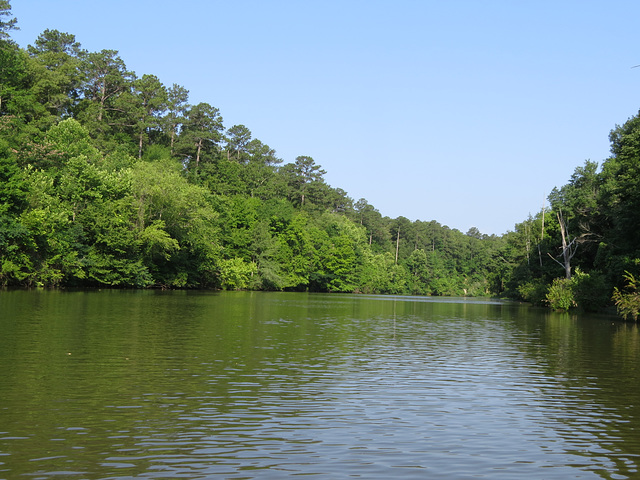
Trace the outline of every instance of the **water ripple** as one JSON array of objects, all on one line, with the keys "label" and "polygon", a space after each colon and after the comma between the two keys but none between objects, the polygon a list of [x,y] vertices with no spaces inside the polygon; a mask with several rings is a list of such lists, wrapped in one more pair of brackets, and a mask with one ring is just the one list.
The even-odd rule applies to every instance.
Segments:
[{"label": "water ripple", "polygon": [[[445,303],[369,298],[370,304],[354,305],[351,297],[334,297],[345,310],[342,315],[325,313],[327,298],[311,304],[296,300],[297,314],[276,309],[283,297],[264,297],[259,304],[265,316],[226,313],[223,321],[212,322],[207,315],[196,313],[191,321],[167,322],[166,331],[158,333],[158,320],[124,324],[115,344],[105,344],[101,324],[82,330],[86,338],[102,338],[98,350],[75,348],[76,354],[44,357],[42,353],[25,355],[24,365],[13,365],[11,371],[29,372],[21,376],[4,374],[5,395],[0,410],[0,476],[38,478],[192,478],[283,478],[303,475],[330,478],[562,479],[635,478],[640,464],[640,431],[637,382],[620,389],[633,370],[620,374],[620,365],[633,365],[628,356],[638,350],[637,336],[618,337],[608,324],[598,324],[592,338],[567,317],[531,317],[531,313],[492,302]],[[624,346],[613,352],[602,344],[612,338]],[[142,331],[132,344],[132,331]]]}]

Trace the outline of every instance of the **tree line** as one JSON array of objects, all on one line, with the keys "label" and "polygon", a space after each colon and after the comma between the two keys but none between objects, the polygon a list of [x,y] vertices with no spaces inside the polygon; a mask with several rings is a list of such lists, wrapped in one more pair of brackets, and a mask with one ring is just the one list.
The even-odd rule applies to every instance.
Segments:
[{"label": "tree line", "polygon": [[473,228],[465,233],[434,222],[385,217],[365,199],[352,200],[344,190],[330,186],[324,179],[325,171],[310,156],[302,155],[285,164],[273,148],[254,137],[246,125],[225,126],[220,110],[207,103],[190,104],[188,89],[177,84],[167,87],[154,74],[136,75],[114,50],[86,52],[72,34],[47,29],[26,49],[11,40],[10,31],[17,27],[8,0],[0,0],[0,286],[204,288],[349,292],[424,295],[491,295],[508,296],[560,308],[578,306],[595,310],[622,299],[633,308],[633,284],[639,268],[640,250],[635,230],[639,222],[640,119],[635,117],[611,133],[612,155],[601,166],[589,161],[577,169],[567,185],[550,193],[548,206],[504,235],[486,235]]}]

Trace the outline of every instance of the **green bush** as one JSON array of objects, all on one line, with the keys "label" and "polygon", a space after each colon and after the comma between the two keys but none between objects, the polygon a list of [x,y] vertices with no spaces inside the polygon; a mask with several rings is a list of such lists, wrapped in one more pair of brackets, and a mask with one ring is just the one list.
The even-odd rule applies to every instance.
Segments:
[{"label": "green bush", "polygon": [[593,271],[589,273],[585,273],[577,268],[572,280],[572,287],[575,301],[579,307],[588,312],[595,312],[604,308],[608,304],[610,290],[606,287],[605,279],[601,272],[597,271]]},{"label": "green bush", "polygon": [[227,290],[240,290],[245,289],[248,287],[252,277],[258,271],[254,262],[248,263],[240,258],[231,258],[233,259],[222,260],[220,264],[220,276],[222,287]]},{"label": "green bush", "polygon": [[532,280],[518,286],[517,291],[521,298],[521,299],[534,305],[543,305],[546,300],[546,295],[548,288],[546,284],[541,280],[537,279],[538,280]]},{"label": "green bush", "polygon": [[577,306],[574,296],[574,287],[576,282],[572,279],[560,278],[555,278],[546,295],[546,301],[552,309],[559,311],[566,311],[570,308]]},{"label": "green bush", "polygon": [[640,312],[640,293],[637,279],[630,273],[626,270],[624,277],[628,284],[624,288],[624,292],[615,287],[612,298],[617,308],[618,314],[622,316],[625,320],[630,316],[636,321]]}]

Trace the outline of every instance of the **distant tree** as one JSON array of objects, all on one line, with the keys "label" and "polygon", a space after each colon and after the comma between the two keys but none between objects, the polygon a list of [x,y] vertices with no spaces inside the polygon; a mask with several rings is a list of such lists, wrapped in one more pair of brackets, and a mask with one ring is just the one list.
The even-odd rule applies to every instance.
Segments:
[{"label": "distant tree", "polygon": [[288,182],[292,190],[292,195],[300,199],[300,205],[305,206],[305,199],[309,190],[309,186],[315,182],[324,182],[323,176],[326,172],[320,165],[316,165],[312,157],[306,156],[298,156],[294,164],[286,164],[283,170],[288,179]]},{"label": "distant tree", "polygon": [[0,40],[8,39],[10,35],[8,32],[12,30],[19,30],[19,27],[17,27],[17,21],[16,17],[12,18],[11,7],[9,0],[0,0]]},{"label": "distant tree", "polygon": [[80,43],[76,42],[75,35],[47,29],[36,40],[34,44],[28,47],[28,52],[34,60],[31,67],[32,91],[55,119],[70,116],[72,109],[79,97],[81,56],[85,53],[81,48]]},{"label": "distant tree", "polygon": [[262,143],[259,139],[253,139],[246,144],[246,149],[250,157],[250,162],[268,166],[274,166],[281,163],[283,161],[276,156],[276,151],[267,145]]},{"label": "distant tree", "polygon": [[616,245],[615,250],[624,251],[634,257],[640,257],[640,237],[636,234],[638,225],[640,225],[640,114],[629,119],[624,125],[616,127],[610,134],[612,156],[603,163],[603,170],[602,201],[604,205],[604,212],[610,220],[610,241]]},{"label": "distant tree", "polygon": [[248,160],[248,146],[251,140],[251,132],[245,125],[235,125],[227,130],[226,141],[227,159],[233,158],[240,163],[246,163]]},{"label": "distant tree", "polygon": [[219,149],[219,145],[222,139],[223,125],[223,120],[218,109],[206,103],[199,103],[189,109],[179,137],[180,153],[193,162],[192,166],[197,173],[203,154]]},{"label": "distant tree", "polygon": [[30,73],[28,69],[28,58],[16,45],[0,39],[0,115],[12,115],[24,118],[26,112],[32,109],[31,106],[36,100],[30,88],[31,84]]},{"label": "distant tree", "polygon": [[[76,41],[75,35],[54,30],[47,29],[37,37],[33,45],[28,46],[28,52],[32,55],[37,56],[43,54],[64,55],[73,57],[77,57],[84,53],[79,42]],[[60,66],[55,60],[60,60],[64,61],[65,57],[52,57],[47,66]]]},{"label": "distant tree", "polygon": [[128,112],[123,110],[123,104],[118,105],[118,98],[126,93],[130,93],[135,76],[126,69],[126,65],[115,50],[104,50],[83,55],[81,66],[82,84],[80,89],[82,98],[77,107],[77,118],[86,125],[94,138],[107,139],[118,142],[114,137],[109,135],[117,132],[112,129],[130,122],[126,118]]},{"label": "distant tree", "polygon": [[390,244],[390,236],[382,216],[378,210],[365,199],[361,198],[354,204],[354,208],[356,221],[365,227],[368,233],[369,243],[375,251],[387,251]]},{"label": "distant tree", "polygon": [[167,113],[163,120],[164,130],[169,135],[170,141],[170,149],[172,156],[174,153],[174,145],[180,127],[185,121],[186,112],[189,109],[188,100],[189,91],[185,88],[174,83],[167,91]]},{"label": "distant tree", "polygon": [[473,238],[480,239],[484,238],[484,236],[477,227],[472,227],[467,231],[466,235]]},{"label": "distant tree", "polygon": [[165,87],[155,75],[145,75],[140,79],[136,79],[133,83],[133,94],[136,101],[134,110],[133,111],[135,128],[138,139],[138,158],[142,158],[143,145],[146,139],[148,141],[150,131],[154,129],[158,130],[160,127],[160,116],[165,111],[167,104],[167,92]]}]

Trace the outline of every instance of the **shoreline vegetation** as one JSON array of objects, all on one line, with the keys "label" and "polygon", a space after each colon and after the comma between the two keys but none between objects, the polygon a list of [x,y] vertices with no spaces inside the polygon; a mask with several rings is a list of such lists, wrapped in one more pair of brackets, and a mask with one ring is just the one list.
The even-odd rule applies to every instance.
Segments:
[{"label": "shoreline vegetation", "polygon": [[273,148],[253,137],[247,125],[224,126],[221,112],[209,103],[190,104],[188,89],[179,85],[165,86],[157,76],[131,72],[115,50],[85,51],[72,34],[47,29],[25,49],[12,42],[10,32],[18,26],[7,0],[0,0],[0,287],[107,288],[179,288],[370,293],[410,295],[487,296],[516,299],[561,310],[577,308],[592,312],[615,305],[622,317],[636,320],[639,312],[640,246],[640,117],[635,116],[610,132],[611,156],[599,164],[589,160],[577,168],[567,184],[550,192],[549,205],[502,236],[482,234],[476,227],[464,233],[437,222],[384,217],[364,198],[354,201],[344,190],[330,186],[324,179],[325,172],[311,156],[301,155],[286,165]]}]

